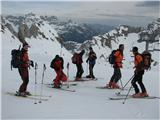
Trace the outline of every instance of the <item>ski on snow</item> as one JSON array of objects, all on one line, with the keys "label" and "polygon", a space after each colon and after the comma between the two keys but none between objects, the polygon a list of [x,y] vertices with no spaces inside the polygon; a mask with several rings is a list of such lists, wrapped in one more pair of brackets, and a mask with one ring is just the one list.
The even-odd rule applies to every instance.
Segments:
[{"label": "ski on snow", "polygon": [[55,88],[51,86],[46,86],[53,89],[55,89],[64,91],[73,92],[77,92],[73,89],[72,91],[72,89],[62,88]]},{"label": "ski on snow", "polygon": [[[118,90],[116,89],[123,90],[121,89],[123,88],[113,88],[115,89],[105,86],[100,86],[95,88],[102,89],[107,89],[114,90]],[[124,90],[129,90],[127,89],[123,89]]]},{"label": "ski on snow", "polygon": [[83,78],[79,80],[70,80],[67,82],[79,82],[92,81],[96,81],[97,79],[98,78],[93,79],[89,78]]},{"label": "ski on snow", "polygon": [[109,100],[118,100],[131,99],[160,99],[160,97],[154,96],[143,97],[133,98],[130,94],[126,99],[126,95],[122,94],[118,94],[117,97],[109,97]]},{"label": "ski on snow", "polygon": [[[69,86],[77,86],[79,84],[75,83],[69,83]],[[44,85],[49,85],[53,86],[53,83],[48,83],[50,84],[46,84]],[[62,84],[62,86],[68,86],[68,84]]]},{"label": "ski on snow", "polygon": [[12,92],[7,92],[7,94],[13,96],[26,99],[39,100],[44,101],[48,101],[48,99],[46,98],[39,98],[35,96],[37,95],[33,96],[35,95],[22,96],[18,96],[16,93]]}]

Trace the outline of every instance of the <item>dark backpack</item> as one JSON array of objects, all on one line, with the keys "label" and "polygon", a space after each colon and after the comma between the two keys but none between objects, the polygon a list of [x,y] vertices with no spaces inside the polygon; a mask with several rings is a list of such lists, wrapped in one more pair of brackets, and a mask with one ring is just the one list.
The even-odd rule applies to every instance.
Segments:
[{"label": "dark backpack", "polygon": [[153,60],[152,61],[152,56],[150,52],[146,51],[144,51],[141,55],[143,59],[142,63],[142,67],[146,70],[150,69],[151,67],[151,63]]},{"label": "dark backpack", "polygon": [[54,59],[53,59],[50,64],[50,66],[53,70],[54,68]]},{"label": "dark backpack", "polygon": [[110,64],[114,64],[115,62],[115,56],[114,55],[117,50],[113,50],[109,56],[108,59],[108,61]]},{"label": "dark backpack", "polygon": [[79,54],[78,53],[74,53],[71,59],[73,64],[76,64],[77,63],[79,58]]},{"label": "dark backpack", "polygon": [[12,55],[11,60],[11,70],[13,66],[13,68],[18,68],[20,66],[21,62],[21,57],[22,51],[21,53],[20,47],[17,51],[17,49],[13,49],[11,52],[11,57]]}]

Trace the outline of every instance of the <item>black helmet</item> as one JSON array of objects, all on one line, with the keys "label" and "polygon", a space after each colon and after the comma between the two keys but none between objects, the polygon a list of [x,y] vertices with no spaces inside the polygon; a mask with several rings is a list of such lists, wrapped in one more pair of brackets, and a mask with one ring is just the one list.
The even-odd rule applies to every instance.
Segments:
[{"label": "black helmet", "polygon": [[58,58],[59,56],[60,55],[56,55],[55,58]]},{"label": "black helmet", "polygon": [[83,55],[85,52],[84,48],[81,52]]},{"label": "black helmet", "polygon": [[93,50],[93,48],[91,47],[89,47],[89,50]]},{"label": "black helmet", "polygon": [[134,52],[138,52],[138,47],[133,47],[132,50]]}]

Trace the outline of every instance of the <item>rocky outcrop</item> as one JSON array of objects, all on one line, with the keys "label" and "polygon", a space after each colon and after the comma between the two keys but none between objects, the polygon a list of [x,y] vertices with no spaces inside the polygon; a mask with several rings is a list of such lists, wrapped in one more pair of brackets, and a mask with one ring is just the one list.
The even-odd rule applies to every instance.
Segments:
[{"label": "rocky outcrop", "polygon": [[39,28],[34,24],[32,24],[29,30],[30,32],[30,38],[32,35],[35,39],[37,37],[39,30]]},{"label": "rocky outcrop", "polygon": [[25,24],[21,24],[19,27],[18,33],[18,37],[21,42],[24,42],[25,41],[25,37],[30,37],[30,32],[28,26]]},{"label": "rocky outcrop", "polygon": [[13,29],[12,25],[8,23],[6,23],[5,26],[9,29],[11,33],[17,37],[18,36],[17,32]]}]

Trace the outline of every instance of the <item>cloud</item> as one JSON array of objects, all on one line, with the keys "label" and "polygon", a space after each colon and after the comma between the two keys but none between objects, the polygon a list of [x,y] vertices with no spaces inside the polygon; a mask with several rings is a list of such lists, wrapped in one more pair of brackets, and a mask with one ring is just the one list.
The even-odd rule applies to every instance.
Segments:
[{"label": "cloud", "polygon": [[160,1],[147,1],[143,2],[139,2],[135,5],[138,7],[160,7]]},{"label": "cloud", "polygon": [[[112,22],[112,20],[113,20],[118,23],[122,22],[124,21],[129,23],[133,22],[134,19],[136,23],[143,21],[149,22],[146,20],[149,20],[157,18],[159,14],[159,10],[158,7],[154,7],[159,5],[159,4],[158,0],[157,2],[152,1],[148,2],[136,1],[137,2],[131,1],[108,1],[110,2],[105,1],[101,2],[97,1],[91,2],[80,1],[76,2],[70,1],[69,2],[63,1],[28,1],[24,2],[24,1],[14,1],[5,2],[7,1],[2,1],[2,14],[9,14],[13,15],[17,14],[21,14],[23,15],[27,13],[32,12],[39,15],[54,15],[58,17],[60,17],[72,19],[72,18],[83,21],[96,21],[100,20]],[[136,21],[136,19],[138,20],[140,21]]]},{"label": "cloud", "polygon": [[114,18],[120,17],[124,17],[122,18],[128,17],[133,18],[138,17],[142,18],[145,17],[149,17],[147,16],[142,15],[138,15],[124,14],[97,14],[98,16],[105,17],[116,17]]}]

